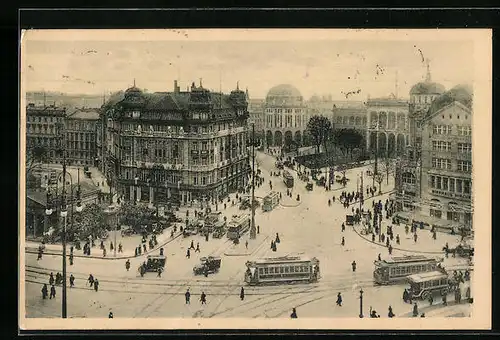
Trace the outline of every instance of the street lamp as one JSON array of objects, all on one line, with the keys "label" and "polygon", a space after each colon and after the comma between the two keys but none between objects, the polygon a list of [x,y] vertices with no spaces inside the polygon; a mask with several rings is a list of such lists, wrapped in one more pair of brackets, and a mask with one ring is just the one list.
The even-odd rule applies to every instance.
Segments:
[{"label": "street lamp", "polygon": [[364,293],[362,289],[362,287],[359,292],[360,294],[360,312],[359,317],[362,318],[364,317],[363,312],[363,293]]},{"label": "street lamp", "polygon": [[252,176],[252,190],[251,211],[251,223],[250,236],[251,240],[256,238],[255,216],[255,125],[252,121]]}]

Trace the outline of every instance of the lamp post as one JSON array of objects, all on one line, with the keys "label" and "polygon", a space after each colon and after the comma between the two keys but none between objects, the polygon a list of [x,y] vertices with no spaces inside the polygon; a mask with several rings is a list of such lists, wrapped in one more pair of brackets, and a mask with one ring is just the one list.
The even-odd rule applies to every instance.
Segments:
[{"label": "lamp post", "polygon": [[[57,182],[62,174],[63,185],[60,200],[60,215],[63,219],[62,226],[62,274],[63,278],[62,289],[62,318],[67,318],[67,273],[66,254],[67,232],[67,217],[68,213],[67,208],[66,185],[66,173],[70,179],[70,194],[72,214],[71,219],[71,225],[73,228],[73,211],[74,205],[73,205],[75,198],[73,192],[73,187],[72,176],[66,169],[66,163],[65,150],[63,150],[63,168],[62,173],[58,175]],[[79,174],[78,176],[77,201],[76,211],[80,213],[83,209],[80,200],[80,191]],[[53,211],[51,202],[51,195],[47,191],[47,200],[46,215],[48,216],[52,215]],[[57,190],[56,195],[57,197]]]},{"label": "lamp post", "polygon": [[359,318],[363,318],[364,317],[363,312],[363,293],[364,293],[362,289],[362,287],[359,292],[360,294],[360,311]]},{"label": "lamp post", "polygon": [[250,236],[251,240],[256,238],[255,216],[255,125],[252,121],[252,190],[251,211],[251,223]]},{"label": "lamp post", "polygon": [[373,178],[373,182],[372,186],[375,186],[375,176],[376,176],[378,172],[377,167],[378,169],[378,160],[379,136],[379,122],[377,118],[377,121],[375,125],[376,127],[376,139],[375,158],[374,171]]}]

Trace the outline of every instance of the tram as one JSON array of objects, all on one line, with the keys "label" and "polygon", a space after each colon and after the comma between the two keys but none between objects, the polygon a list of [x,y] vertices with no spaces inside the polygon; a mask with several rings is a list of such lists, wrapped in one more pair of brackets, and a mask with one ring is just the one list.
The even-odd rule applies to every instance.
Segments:
[{"label": "tram", "polygon": [[374,281],[376,284],[385,285],[404,281],[408,275],[409,275],[433,271],[437,269],[439,263],[441,263],[444,259],[431,258],[420,255],[414,255],[410,256],[392,257],[388,259],[380,261],[374,261],[375,267],[373,274]]},{"label": "tram", "polygon": [[245,233],[250,229],[250,224],[251,222],[249,217],[247,214],[243,214],[238,216],[237,215],[233,216],[233,218],[228,224],[227,233],[227,237],[232,240],[238,239]]},{"label": "tram", "polygon": [[266,258],[246,262],[247,269],[245,275],[245,282],[250,285],[278,284],[293,283],[310,283],[317,282],[320,278],[320,272],[319,261],[316,257],[311,258],[296,256],[284,256],[286,257]]},{"label": "tram", "polygon": [[272,190],[269,194],[264,197],[262,206],[262,210],[266,212],[273,210],[275,207],[279,205],[279,192],[273,191]]},{"label": "tram", "polygon": [[286,186],[286,187],[291,188],[294,186],[294,179],[290,172],[286,170],[283,170],[283,181]]}]

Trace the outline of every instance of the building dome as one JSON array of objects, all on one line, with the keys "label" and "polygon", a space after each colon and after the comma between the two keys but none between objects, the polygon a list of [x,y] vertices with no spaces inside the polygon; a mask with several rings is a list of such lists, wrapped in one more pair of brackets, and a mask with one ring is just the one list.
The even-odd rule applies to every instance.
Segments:
[{"label": "building dome", "polygon": [[473,95],[473,91],[471,86],[467,85],[457,85],[448,91],[444,93],[435,99],[432,104],[429,110],[429,115],[440,110],[446,106],[456,101],[460,103],[470,109],[472,108]]},{"label": "building dome", "polygon": [[303,106],[303,98],[299,90],[295,87],[291,85],[287,84],[281,84],[276,86],[275,86],[268,91],[266,98],[266,104],[273,106]]},{"label": "building dome", "polygon": [[129,88],[124,92],[127,94],[142,94],[142,90],[141,90],[135,86],[133,86]]},{"label": "building dome", "polygon": [[440,95],[444,93],[445,89],[443,85],[437,83],[431,82],[421,82],[416,84],[412,87],[410,91],[410,95],[431,95],[435,94]]}]

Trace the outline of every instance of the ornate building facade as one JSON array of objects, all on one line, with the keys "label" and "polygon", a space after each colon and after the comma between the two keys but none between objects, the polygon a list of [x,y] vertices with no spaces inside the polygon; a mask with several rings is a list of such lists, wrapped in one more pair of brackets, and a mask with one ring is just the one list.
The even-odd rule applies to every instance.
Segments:
[{"label": "ornate building facade", "polygon": [[29,103],[26,109],[26,145],[27,157],[32,149],[36,147],[43,147],[47,152],[47,161],[54,163],[59,163],[62,159],[62,155],[59,151],[63,146],[65,134],[66,114],[66,109],[57,107],[53,105],[47,106],[37,106],[33,103]]},{"label": "ornate building facade", "polygon": [[366,135],[367,123],[367,112],[366,107],[363,102],[357,101],[347,101],[343,102],[337,102],[333,103],[332,116],[332,122],[334,125],[335,129],[355,129],[359,131],[364,135]]},{"label": "ornate building facade", "polygon": [[249,171],[249,162],[247,148],[248,116],[246,94],[237,88],[228,95],[210,91],[193,83],[189,91],[181,92],[175,81],[173,92],[146,93],[134,86],[126,90],[121,98],[103,106],[105,114],[106,148],[106,174],[121,195],[126,200],[163,204],[167,203],[186,204],[196,200],[201,202],[218,199],[230,192],[247,186]]},{"label": "ornate building facade", "polygon": [[280,84],[270,89],[267,94],[264,105],[264,121],[265,143],[267,147],[282,147],[288,142],[293,140],[299,145],[307,144],[308,140],[306,129],[309,120],[309,116],[306,104],[299,90],[293,86],[288,84]]},{"label": "ornate building facade", "polygon": [[96,164],[97,156],[97,132],[99,119],[100,119],[98,110],[94,109],[83,109],[76,109],[68,115],[66,125],[66,142],[67,160],[70,165],[83,165],[92,166]]},{"label": "ornate building facade", "polygon": [[366,105],[368,118],[366,122],[366,148],[372,152],[378,150],[379,156],[393,158],[398,155],[402,155],[404,152],[409,139],[408,117],[409,111],[409,106],[407,101],[402,100],[392,97],[386,98],[368,98]]}]

